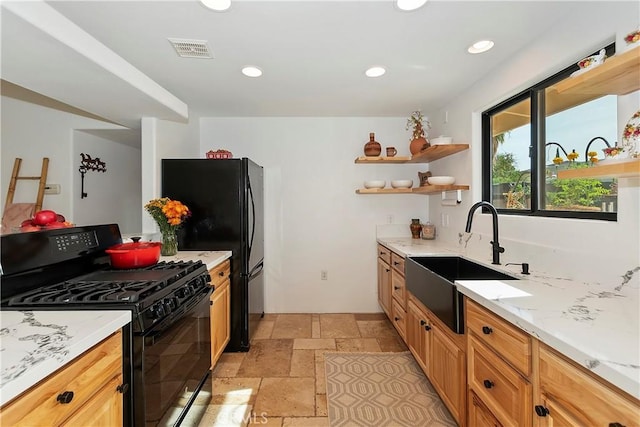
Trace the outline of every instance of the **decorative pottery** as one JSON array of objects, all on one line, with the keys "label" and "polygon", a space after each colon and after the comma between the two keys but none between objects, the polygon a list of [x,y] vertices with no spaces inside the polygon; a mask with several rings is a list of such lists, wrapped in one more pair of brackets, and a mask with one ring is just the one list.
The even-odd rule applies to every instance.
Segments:
[{"label": "decorative pottery", "polygon": [[395,147],[393,147],[389,146],[391,147],[386,147],[386,153],[387,157],[394,157],[397,153],[397,151]]},{"label": "decorative pottery", "polygon": [[418,172],[419,182],[419,186],[423,186],[428,185],[428,177],[429,179],[432,175],[433,174],[429,171],[425,171],[427,172]]},{"label": "decorative pottery", "polygon": [[381,144],[376,141],[375,140],[375,134],[370,132],[369,136],[370,138],[369,142],[366,143],[364,147],[364,152],[365,156],[379,156],[381,152]]},{"label": "decorative pottery", "polygon": [[623,148],[630,158],[640,158],[640,109],[630,118],[623,131],[622,144]]},{"label": "decorative pottery", "polygon": [[412,155],[415,155],[419,153],[429,147],[429,143],[427,139],[423,137],[413,139],[410,143],[410,144],[409,148]]},{"label": "decorative pottery", "polygon": [[422,227],[422,226],[419,219],[411,219],[410,229],[412,236],[413,239],[419,239],[421,235]]}]

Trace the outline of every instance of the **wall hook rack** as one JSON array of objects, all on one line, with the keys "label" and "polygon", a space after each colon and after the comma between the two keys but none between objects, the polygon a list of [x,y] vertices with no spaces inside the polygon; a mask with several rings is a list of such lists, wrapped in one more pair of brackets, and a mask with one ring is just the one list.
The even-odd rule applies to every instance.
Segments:
[{"label": "wall hook rack", "polygon": [[100,158],[92,158],[89,154],[80,153],[82,159],[79,167],[79,171],[81,175],[81,199],[88,197],[88,194],[84,190],[84,182],[85,174],[89,171],[106,172],[106,163],[100,160]]}]

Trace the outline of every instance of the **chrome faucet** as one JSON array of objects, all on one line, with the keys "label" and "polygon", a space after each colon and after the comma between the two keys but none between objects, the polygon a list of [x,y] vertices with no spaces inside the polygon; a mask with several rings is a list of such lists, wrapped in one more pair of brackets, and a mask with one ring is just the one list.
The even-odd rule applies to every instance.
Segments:
[{"label": "chrome faucet", "polygon": [[495,208],[491,203],[485,201],[481,201],[476,203],[471,207],[469,211],[466,225],[465,232],[469,233],[471,230],[472,221],[474,212],[478,207],[483,206],[487,207],[490,211],[492,215],[493,233],[493,241],[490,242],[492,246],[492,253],[493,259],[492,264],[500,265],[500,253],[504,253],[505,249],[499,245],[498,236],[498,214]]}]

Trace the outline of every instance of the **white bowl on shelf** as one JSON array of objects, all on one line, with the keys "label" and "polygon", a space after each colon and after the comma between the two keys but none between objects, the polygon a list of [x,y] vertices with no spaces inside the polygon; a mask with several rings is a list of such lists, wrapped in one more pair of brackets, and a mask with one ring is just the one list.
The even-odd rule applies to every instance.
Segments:
[{"label": "white bowl on shelf", "polygon": [[382,180],[370,180],[364,182],[364,187],[368,189],[383,188],[385,187],[386,183],[386,181]]},{"label": "white bowl on shelf", "polygon": [[411,188],[413,185],[413,180],[392,180],[391,183],[391,187],[396,188]]},{"label": "white bowl on shelf", "polygon": [[441,137],[434,138],[430,140],[430,144],[433,145],[444,145],[451,144],[452,142],[452,137],[440,136]]},{"label": "white bowl on shelf", "polygon": [[433,185],[450,185],[454,184],[455,180],[455,178],[451,176],[432,176],[428,178],[428,184]]}]

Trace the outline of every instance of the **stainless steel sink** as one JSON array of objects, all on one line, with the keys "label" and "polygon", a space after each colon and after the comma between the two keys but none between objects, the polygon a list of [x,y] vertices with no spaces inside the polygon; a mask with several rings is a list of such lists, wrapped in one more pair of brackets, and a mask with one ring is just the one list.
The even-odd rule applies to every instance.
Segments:
[{"label": "stainless steel sink", "polygon": [[518,280],[518,278],[501,272],[458,256],[439,256],[437,257],[408,257],[405,263],[405,270],[406,288],[439,318],[455,332],[460,334],[464,333],[463,295],[459,293],[454,282],[458,280]]}]

